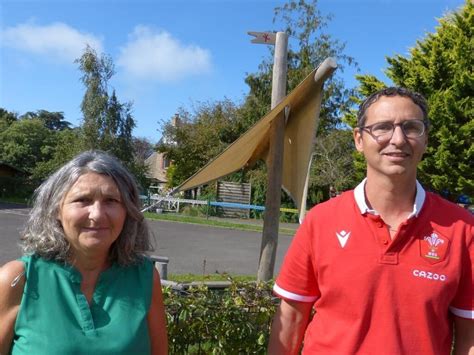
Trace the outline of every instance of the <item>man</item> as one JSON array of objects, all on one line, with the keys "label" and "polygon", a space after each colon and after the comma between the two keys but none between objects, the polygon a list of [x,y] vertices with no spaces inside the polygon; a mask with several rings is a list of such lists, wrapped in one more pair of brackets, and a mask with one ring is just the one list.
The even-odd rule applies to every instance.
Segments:
[{"label": "man", "polygon": [[273,322],[269,348],[269,354],[298,354],[303,344],[303,354],[450,354],[454,329],[456,354],[474,354],[473,267],[473,216],[467,211],[423,189],[416,179],[416,170],[428,143],[428,125],[426,100],[422,96],[403,88],[388,88],[372,94],[360,107],[357,127],[354,131],[355,146],[365,157],[367,165],[367,177],[356,188],[317,206],[309,212],[289,249],[273,289],[282,300]]}]

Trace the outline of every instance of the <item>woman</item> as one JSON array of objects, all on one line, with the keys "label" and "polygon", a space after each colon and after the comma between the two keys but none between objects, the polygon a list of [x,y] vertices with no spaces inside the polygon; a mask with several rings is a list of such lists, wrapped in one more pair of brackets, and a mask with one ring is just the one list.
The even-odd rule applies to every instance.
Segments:
[{"label": "woman", "polygon": [[167,354],[167,340],[164,309],[159,275],[150,260],[142,255],[151,249],[149,231],[139,208],[139,194],[133,178],[117,160],[100,151],[90,151],[78,155],[46,180],[36,191],[34,204],[25,230],[21,238],[24,255],[21,259],[9,262],[0,269],[0,354],[128,354]]}]

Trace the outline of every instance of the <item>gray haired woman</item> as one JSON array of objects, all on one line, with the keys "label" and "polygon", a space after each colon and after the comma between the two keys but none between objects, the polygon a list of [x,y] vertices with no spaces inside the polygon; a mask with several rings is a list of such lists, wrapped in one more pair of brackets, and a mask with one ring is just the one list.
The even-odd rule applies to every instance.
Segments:
[{"label": "gray haired woman", "polygon": [[0,270],[0,354],[81,354],[85,353],[116,354],[167,354],[166,323],[159,275],[150,260],[142,255],[151,249],[149,229],[139,209],[140,204],[138,191],[133,177],[116,159],[101,151],[88,151],[78,155],[52,175],[36,190],[34,203],[26,228],[21,237],[21,244],[24,254],[23,258],[5,264]]}]

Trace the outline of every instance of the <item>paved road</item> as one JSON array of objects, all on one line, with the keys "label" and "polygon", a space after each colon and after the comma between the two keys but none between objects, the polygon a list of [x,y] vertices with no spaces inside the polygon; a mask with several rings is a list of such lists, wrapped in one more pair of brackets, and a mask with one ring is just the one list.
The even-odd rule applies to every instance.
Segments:
[{"label": "paved road", "polygon": [[[155,255],[167,256],[170,260],[167,272],[177,274],[190,273],[199,274],[204,273],[209,274],[217,272],[225,272],[235,274],[245,274],[249,275],[256,274],[261,240],[261,233],[235,230],[164,221],[148,221],[155,236]],[[0,204],[0,265],[21,255],[20,250],[17,245],[19,240],[19,233],[26,221],[28,209],[18,206]],[[281,263],[292,237],[285,235],[280,235],[277,253],[275,272],[278,272]]]}]

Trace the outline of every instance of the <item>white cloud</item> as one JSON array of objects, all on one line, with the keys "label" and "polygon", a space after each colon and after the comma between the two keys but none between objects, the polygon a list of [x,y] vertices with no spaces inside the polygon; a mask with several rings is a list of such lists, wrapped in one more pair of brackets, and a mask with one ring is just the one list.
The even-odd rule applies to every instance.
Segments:
[{"label": "white cloud", "polygon": [[71,62],[82,55],[83,51],[87,44],[100,53],[102,50],[102,43],[100,39],[91,34],[81,32],[63,23],[58,23],[42,26],[29,23],[20,24],[14,27],[5,28],[0,31],[0,44],[3,46],[17,49],[36,54],[47,56],[51,58]]},{"label": "white cloud", "polygon": [[134,78],[139,79],[149,79],[166,82],[177,81],[185,77],[209,72],[211,67],[211,55],[209,51],[194,45],[187,45],[183,44],[169,33],[165,31],[157,31],[145,26],[137,26],[129,37],[128,43],[120,49],[120,54],[116,64],[124,69],[125,73]]}]

